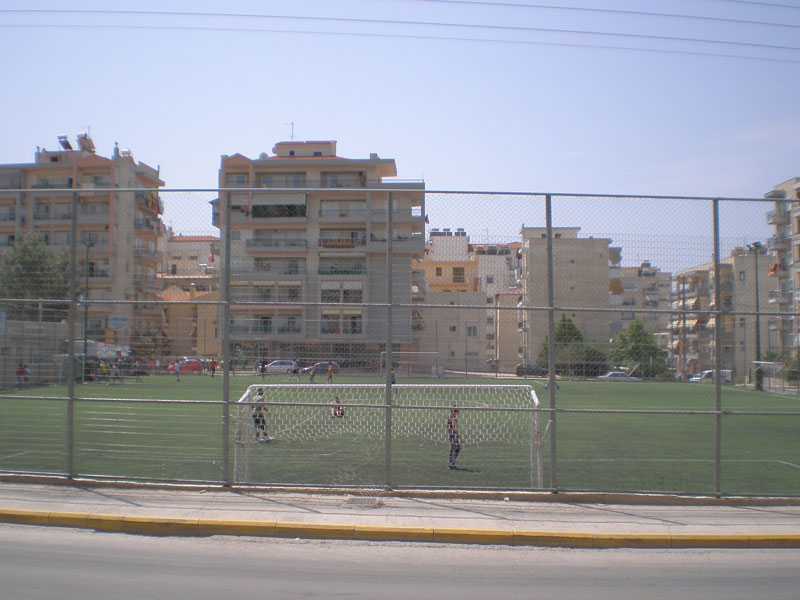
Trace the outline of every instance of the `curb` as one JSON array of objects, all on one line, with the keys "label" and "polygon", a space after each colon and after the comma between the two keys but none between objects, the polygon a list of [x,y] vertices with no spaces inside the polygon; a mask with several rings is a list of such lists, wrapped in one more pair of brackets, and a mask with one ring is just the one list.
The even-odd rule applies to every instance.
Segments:
[{"label": "curb", "polygon": [[160,536],[204,537],[216,535],[311,539],[440,543],[577,548],[640,548],[661,549],[684,548],[800,548],[800,534],[693,534],[597,533],[484,529],[440,527],[386,526],[243,520],[172,518],[9,509],[0,509],[0,522],[17,524],[79,528],[107,532]]}]

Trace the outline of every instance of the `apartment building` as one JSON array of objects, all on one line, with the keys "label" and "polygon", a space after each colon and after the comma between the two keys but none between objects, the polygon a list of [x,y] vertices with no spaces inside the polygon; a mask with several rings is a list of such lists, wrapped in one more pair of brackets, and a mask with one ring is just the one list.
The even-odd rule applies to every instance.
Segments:
[{"label": "apartment building", "polygon": [[777,305],[769,299],[773,297],[774,281],[769,278],[770,265],[774,264],[775,256],[764,253],[757,245],[750,248],[735,248],[728,257],[720,261],[720,276],[719,287],[722,310],[728,313],[742,312],[746,314],[721,314],[718,320],[711,312],[716,310],[716,287],[714,263],[709,263],[675,273],[672,308],[682,314],[673,315],[669,325],[672,336],[671,351],[671,362],[676,371],[685,377],[715,368],[716,328],[720,328],[722,368],[731,370],[736,381],[744,382],[747,378],[753,362],[760,353],[762,358],[767,351],[780,349],[778,337],[768,326],[775,317]]},{"label": "apartment building", "polygon": [[522,363],[525,357],[525,333],[519,321],[518,308],[524,302],[523,288],[511,288],[495,294],[495,313],[494,320],[495,330],[497,371],[505,373],[513,372],[516,365]]},{"label": "apartment building", "polygon": [[393,308],[393,334],[397,351],[415,348],[412,324],[412,259],[424,253],[424,182],[394,180],[397,174],[395,159],[383,159],[374,153],[365,159],[350,159],[337,156],[335,141],[293,141],[277,143],[270,153],[251,159],[240,154],[222,156],[218,184],[227,190],[212,204],[214,225],[225,231],[225,201],[230,201],[231,255],[231,337],[235,357],[298,358],[305,360],[354,357],[377,361],[386,343],[386,308],[367,305],[387,303],[387,227],[392,218],[392,302],[408,306]]},{"label": "apartment building", "polygon": [[[612,305],[617,305],[621,307],[621,322],[612,324],[612,329],[617,330],[626,328],[635,318],[642,321],[648,331],[654,334],[666,330],[670,320],[669,310],[671,305],[671,296],[672,280],[671,273],[661,271],[658,267],[653,266],[650,262],[643,262],[637,267],[622,267],[620,271],[620,278],[612,281]],[[660,310],[665,312],[647,312]]]},{"label": "apartment building", "polygon": [[431,229],[424,257],[413,262],[413,269],[422,273],[426,284],[427,296],[417,312],[424,327],[421,345],[427,349],[439,352],[440,362],[444,367],[459,370],[489,370],[497,359],[497,344],[495,295],[515,285],[520,243],[504,244],[473,244],[463,228],[451,229]]},{"label": "apartment building", "polygon": [[219,280],[216,266],[219,262],[219,238],[215,236],[203,235],[191,235],[175,234],[170,230],[168,235],[165,239],[164,253],[165,260],[163,276],[165,287],[174,285],[186,292],[193,290],[198,293],[214,291],[219,288]]},{"label": "apartment building", "polygon": [[112,157],[98,156],[92,139],[86,134],[79,134],[75,150],[67,136],[59,136],[60,150],[53,151],[37,148],[33,163],[0,165],[0,252],[4,252],[21,236],[40,233],[52,251],[69,250],[71,239],[72,199],[77,194],[77,215],[79,263],[88,262],[88,274],[81,293],[90,300],[107,300],[129,302],[117,304],[89,304],[86,317],[88,338],[126,344],[132,328],[149,329],[160,324],[161,313],[157,306],[148,303],[163,289],[159,275],[162,259],[158,244],[165,231],[160,215],[163,211],[159,194],[155,190],[164,185],[157,169],[135,160],[131,152],[115,146]]},{"label": "apartment building", "polygon": [[[553,238],[554,306],[582,309],[601,308],[604,312],[577,310],[562,311],[581,331],[586,343],[606,343],[614,333],[622,328],[621,313],[607,312],[612,307],[611,295],[614,290],[622,291],[621,249],[611,246],[611,239],[579,237],[580,227],[553,228]],[[522,258],[520,274],[524,292],[517,322],[523,334],[523,347],[519,362],[535,363],[548,334],[548,301],[547,278],[547,230],[543,227],[522,227]],[[561,319],[562,310],[555,318]],[[622,298],[618,293],[620,307]]]},{"label": "apartment building", "polygon": [[[767,223],[774,226],[774,235],[767,240],[767,250],[774,255],[774,260],[771,264],[769,273],[774,282],[773,289],[769,302],[774,305],[777,312],[784,313],[797,313],[800,303],[800,234],[800,178],[796,177],[775,186],[764,198],[774,199],[774,208],[767,213]],[[796,356],[798,345],[798,328],[797,319],[791,316],[775,317],[770,318],[768,327],[784,357]]]}]

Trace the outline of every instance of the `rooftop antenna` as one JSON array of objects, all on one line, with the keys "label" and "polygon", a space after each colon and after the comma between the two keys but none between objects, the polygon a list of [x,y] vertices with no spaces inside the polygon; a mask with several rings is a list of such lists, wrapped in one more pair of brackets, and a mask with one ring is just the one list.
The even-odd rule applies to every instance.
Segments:
[{"label": "rooftop antenna", "polygon": [[291,126],[291,130],[290,139],[292,141],[294,141],[294,122],[293,122],[286,123]]}]

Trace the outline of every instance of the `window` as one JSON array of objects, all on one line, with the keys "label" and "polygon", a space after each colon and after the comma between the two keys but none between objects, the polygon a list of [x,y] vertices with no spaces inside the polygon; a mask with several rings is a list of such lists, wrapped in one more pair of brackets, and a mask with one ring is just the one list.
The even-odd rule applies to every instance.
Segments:
[{"label": "window", "polygon": [[493,284],[494,282],[494,277],[491,275],[487,275],[485,279],[486,279],[485,283],[488,285],[489,284]]},{"label": "window", "polygon": [[188,259],[194,261],[198,260],[198,256],[196,255],[191,255],[187,258],[190,258]]},{"label": "window", "polygon": [[463,267],[453,267],[453,283],[465,283],[465,271]]},{"label": "window", "polygon": [[476,337],[477,335],[477,326],[466,326],[466,333],[467,337]]},{"label": "window", "polygon": [[172,275],[176,275],[177,273],[177,265],[175,264],[171,264],[170,267],[170,274]]},{"label": "window", "polygon": [[442,275],[442,268],[440,267],[436,267],[435,271],[435,275],[438,277],[441,277]]},{"label": "window", "polygon": [[457,330],[457,328],[454,324],[453,326],[450,326],[449,330],[451,331],[449,332],[454,332],[454,334]]},{"label": "window", "polygon": [[491,297],[487,297],[486,301],[488,305],[489,304],[493,304],[493,298]]},{"label": "window", "polygon": [[745,275],[746,277],[745,271],[740,271],[739,274],[739,280],[741,281],[745,281]]}]

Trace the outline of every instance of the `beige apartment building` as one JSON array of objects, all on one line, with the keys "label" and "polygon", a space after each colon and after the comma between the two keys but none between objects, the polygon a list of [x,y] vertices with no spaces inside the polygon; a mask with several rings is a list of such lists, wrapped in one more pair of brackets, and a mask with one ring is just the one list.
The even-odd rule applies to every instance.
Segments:
[{"label": "beige apartment building", "polygon": [[[664,331],[668,328],[670,317],[672,278],[671,273],[661,271],[658,267],[653,266],[650,262],[643,262],[639,267],[621,267],[621,278],[612,281],[612,305],[619,305],[621,309],[621,321],[619,325],[622,329],[627,328],[631,321],[638,319],[644,323],[646,330],[654,334]],[[665,311],[663,312],[648,312],[650,311]]]},{"label": "beige apartment building", "polygon": [[774,282],[769,276],[769,269],[776,257],[747,248],[735,248],[728,257],[720,261],[720,278],[719,287],[722,311],[750,313],[741,315],[729,314],[720,315],[719,323],[711,311],[716,310],[715,298],[716,288],[713,262],[677,272],[674,277],[672,308],[682,314],[673,315],[669,325],[672,336],[671,361],[677,373],[687,377],[715,367],[715,328],[721,328],[721,348],[722,368],[731,370],[736,382],[745,382],[758,352],[763,356],[767,351],[779,349],[777,338],[768,326],[776,311],[776,304],[769,301],[773,294]]},{"label": "beige apartment building", "polygon": [[393,227],[392,302],[407,306],[393,308],[394,350],[405,351],[416,348],[412,317],[412,260],[424,253],[424,183],[392,180],[398,175],[395,161],[372,154],[366,159],[349,159],[337,156],[336,141],[293,141],[276,143],[271,153],[251,159],[240,154],[221,157],[218,186],[228,189],[212,202],[214,225],[224,231],[224,201],[231,199],[231,297],[235,303],[231,310],[231,337],[234,355],[237,359],[298,358],[305,362],[359,357],[366,361],[378,361],[386,339],[386,308],[366,305],[387,302],[387,230],[390,202]]},{"label": "beige apartment building", "polygon": [[174,285],[186,292],[193,291],[200,293],[213,291],[219,288],[219,281],[217,267],[219,263],[219,237],[207,235],[191,235],[175,234],[170,231],[170,235],[165,239],[163,280],[166,286]]},{"label": "beige apartment building", "polygon": [[[622,290],[621,248],[611,247],[610,239],[578,237],[581,228],[553,228],[554,306],[570,308],[601,308],[606,312],[575,310],[559,311],[555,320],[560,320],[563,312],[581,330],[585,343],[607,344],[612,335],[622,327],[621,313],[608,312],[608,308],[618,308],[611,305],[611,291]],[[547,230],[543,227],[522,227],[522,261],[520,271],[524,292],[518,318],[518,326],[524,335],[520,362],[535,363],[548,334],[548,303],[547,280]]]},{"label": "beige apartment building", "polygon": [[440,364],[446,369],[476,371],[490,371],[498,358],[495,295],[516,285],[519,243],[507,244],[472,244],[463,227],[453,231],[447,229],[431,229],[424,258],[413,261],[413,270],[422,272],[426,283],[427,295],[417,311],[424,331],[419,345],[427,350],[438,352]]},{"label": "beige apartment building", "polygon": [[157,169],[136,161],[130,151],[115,147],[111,158],[99,156],[91,138],[85,133],[77,136],[78,149],[74,149],[67,136],[58,136],[61,149],[55,151],[37,148],[33,163],[0,165],[0,252],[4,252],[21,236],[40,233],[52,251],[70,250],[73,195],[77,194],[77,213],[79,265],[88,262],[87,282],[82,282],[80,292],[90,300],[108,300],[129,302],[118,304],[88,304],[87,331],[89,339],[125,344],[133,327],[145,330],[160,326],[161,312],[157,305],[148,304],[163,287],[159,277],[162,258],[158,243],[164,234],[161,199],[155,189],[164,185]]},{"label": "beige apartment building", "polygon": [[[776,186],[764,196],[774,200],[774,208],[767,213],[767,223],[774,226],[774,235],[767,240],[767,249],[774,257],[769,272],[773,282],[770,302],[778,313],[796,313],[800,307],[800,178],[795,177]],[[798,322],[794,316],[775,316],[769,319],[768,326],[772,343],[779,348],[785,358],[796,357],[800,343],[798,336]]]}]

